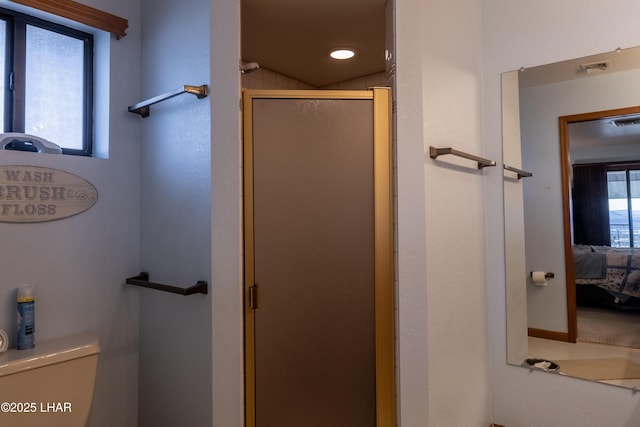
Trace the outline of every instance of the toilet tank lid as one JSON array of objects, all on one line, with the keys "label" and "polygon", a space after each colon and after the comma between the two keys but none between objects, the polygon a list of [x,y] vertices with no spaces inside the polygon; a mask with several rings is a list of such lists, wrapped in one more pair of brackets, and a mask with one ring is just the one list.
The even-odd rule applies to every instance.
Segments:
[{"label": "toilet tank lid", "polygon": [[33,349],[23,350],[11,349],[4,353],[0,353],[0,376],[4,376],[14,374],[23,371],[37,368],[96,354],[100,351],[98,338],[94,334],[88,333],[68,336],[47,340],[42,342],[38,341]]}]

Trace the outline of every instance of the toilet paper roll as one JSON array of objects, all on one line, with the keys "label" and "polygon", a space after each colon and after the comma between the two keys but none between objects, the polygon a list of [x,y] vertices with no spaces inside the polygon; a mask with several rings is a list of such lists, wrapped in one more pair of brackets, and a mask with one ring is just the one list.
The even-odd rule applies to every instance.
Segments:
[{"label": "toilet paper roll", "polygon": [[5,352],[8,348],[9,342],[7,333],[3,330],[0,329],[0,353],[1,353]]},{"label": "toilet paper roll", "polygon": [[547,285],[546,278],[546,272],[542,271],[533,271],[531,274],[532,279],[534,283],[538,286],[545,286]]}]

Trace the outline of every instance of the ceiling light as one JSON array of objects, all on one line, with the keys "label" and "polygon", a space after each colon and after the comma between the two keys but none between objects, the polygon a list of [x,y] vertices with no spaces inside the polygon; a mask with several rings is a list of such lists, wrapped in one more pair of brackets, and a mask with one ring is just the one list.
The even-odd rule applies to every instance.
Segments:
[{"label": "ceiling light", "polygon": [[355,56],[355,51],[354,49],[346,48],[337,48],[339,49],[334,49],[330,52],[330,56],[334,59],[339,60],[344,60],[352,58]]}]

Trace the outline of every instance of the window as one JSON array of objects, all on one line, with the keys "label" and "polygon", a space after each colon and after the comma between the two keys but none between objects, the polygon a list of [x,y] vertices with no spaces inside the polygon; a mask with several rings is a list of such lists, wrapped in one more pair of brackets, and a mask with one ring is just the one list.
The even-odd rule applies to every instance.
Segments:
[{"label": "window", "polygon": [[3,97],[0,107],[3,119],[1,132],[22,132],[43,138],[61,146],[64,154],[70,154],[90,156],[92,152],[93,128],[93,35],[23,14],[0,8],[0,74],[4,77],[0,83],[0,93]]},{"label": "window", "polygon": [[607,173],[610,230],[611,236],[611,246],[616,247],[640,247],[640,164],[636,168],[628,167],[629,168],[621,167],[611,168]]}]

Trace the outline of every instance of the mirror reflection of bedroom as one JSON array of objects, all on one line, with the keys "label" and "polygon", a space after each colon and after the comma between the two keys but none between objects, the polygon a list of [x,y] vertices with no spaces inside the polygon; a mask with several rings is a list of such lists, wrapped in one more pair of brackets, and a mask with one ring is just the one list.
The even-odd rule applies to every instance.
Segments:
[{"label": "mirror reflection of bedroom", "polygon": [[[633,48],[600,55],[520,70],[518,74],[520,141],[522,168],[533,173],[532,177],[521,180],[525,252],[527,323],[526,358],[556,362],[559,373],[635,389],[640,389],[640,94],[632,89],[640,77],[640,49]],[[544,283],[536,283],[529,274],[535,271],[555,274]],[[593,63],[599,66],[596,70],[588,67]],[[513,354],[523,354],[515,346]],[[516,357],[511,363],[520,363]]]},{"label": "mirror reflection of bedroom", "polygon": [[568,129],[567,135],[571,168],[571,222],[573,230],[573,251],[577,320],[577,337],[579,341],[600,343],[640,349],[640,108],[628,108],[615,111],[577,115],[563,119]]},{"label": "mirror reflection of bedroom", "polygon": [[[590,379],[636,388],[640,381],[640,107],[628,108],[560,117],[561,169],[570,190],[564,194],[563,207],[564,223],[570,230],[570,235],[566,235],[565,254],[570,253],[574,264],[566,267],[567,283],[567,311],[569,315],[568,341],[577,343],[569,346],[547,340],[531,340],[534,350],[547,354],[553,360],[558,360],[563,372]],[[575,323],[570,319],[575,312]]]},{"label": "mirror reflection of bedroom", "polygon": [[[530,337],[530,351],[555,361],[566,374],[636,389],[640,384],[640,107],[629,108],[559,117],[562,172],[571,190],[564,193],[563,208],[564,223],[570,230],[570,235],[565,234],[565,254],[571,254],[573,265],[567,265],[567,311],[569,315],[568,343]],[[575,323],[571,318],[575,312]]]}]

